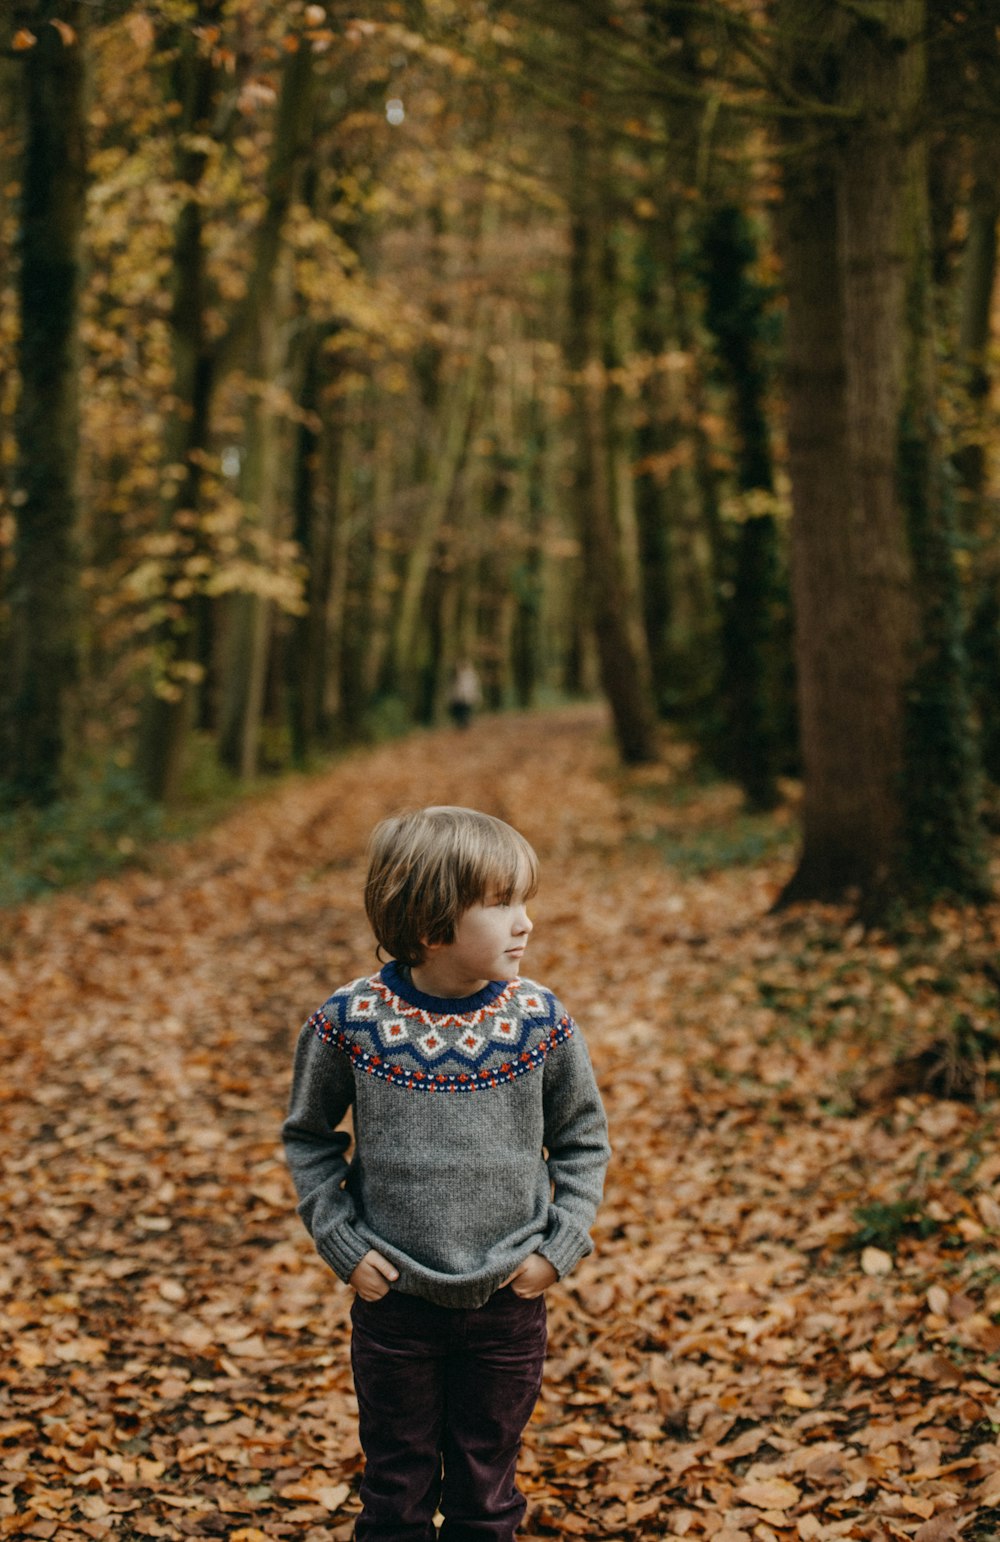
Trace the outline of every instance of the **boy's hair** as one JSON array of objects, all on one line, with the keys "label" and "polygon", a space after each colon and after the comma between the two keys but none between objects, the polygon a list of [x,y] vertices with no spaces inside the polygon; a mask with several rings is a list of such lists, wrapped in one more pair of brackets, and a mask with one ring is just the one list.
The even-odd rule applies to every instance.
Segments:
[{"label": "boy's hair", "polygon": [[376,826],[369,841],[365,907],[378,944],[402,964],[417,965],[425,958],[425,943],[452,943],[457,923],[466,910],[489,897],[508,904],[516,892],[528,898],[536,891],[538,865],[535,851],[521,834],[499,818],[463,807],[437,806],[389,817]]}]

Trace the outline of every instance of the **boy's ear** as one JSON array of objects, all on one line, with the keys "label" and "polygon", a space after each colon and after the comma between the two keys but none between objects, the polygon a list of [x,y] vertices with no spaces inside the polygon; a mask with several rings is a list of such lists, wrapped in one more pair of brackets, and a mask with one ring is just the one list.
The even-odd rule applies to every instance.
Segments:
[{"label": "boy's ear", "polygon": [[436,951],[442,947],[443,943],[439,941],[431,942],[426,936],[419,939],[425,955],[430,952]]}]

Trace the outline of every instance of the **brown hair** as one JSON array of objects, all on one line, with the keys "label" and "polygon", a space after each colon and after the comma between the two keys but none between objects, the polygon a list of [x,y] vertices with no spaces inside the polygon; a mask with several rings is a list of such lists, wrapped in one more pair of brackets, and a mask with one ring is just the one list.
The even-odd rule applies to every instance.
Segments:
[{"label": "brown hair", "polygon": [[506,905],[521,890],[526,899],[536,891],[538,866],[536,854],[526,839],[510,825],[493,816],[462,807],[438,806],[389,817],[376,826],[369,841],[365,909],[379,945],[402,964],[417,965],[424,959],[426,942],[452,943],[461,914],[491,895]]}]

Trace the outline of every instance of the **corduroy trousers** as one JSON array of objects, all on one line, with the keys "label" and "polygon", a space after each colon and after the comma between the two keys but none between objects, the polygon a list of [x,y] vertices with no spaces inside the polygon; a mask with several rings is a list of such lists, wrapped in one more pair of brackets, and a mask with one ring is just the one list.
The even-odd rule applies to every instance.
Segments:
[{"label": "corduroy trousers", "polygon": [[[365,1465],[360,1491],[363,1507],[354,1532],[358,1542],[512,1542],[527,1505],[514,1480],[522,1433],[540,1393],[547,1338],[545,1297],[525,1301],[506,1286],[479,1309],[447,1309],[391,1290],[375,1304],[356,1298],[352,1307],[352,1360]],[[440,1532],[434,1531],[433,1518],[439,1508],[445,1519]]]}]

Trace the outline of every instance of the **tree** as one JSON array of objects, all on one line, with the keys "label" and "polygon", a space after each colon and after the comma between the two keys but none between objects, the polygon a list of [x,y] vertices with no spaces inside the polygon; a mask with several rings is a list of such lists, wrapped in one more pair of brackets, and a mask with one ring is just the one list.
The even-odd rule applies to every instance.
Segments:
[{"label": "tree", "polygon": [[[934,781],[936,794],[968,807],[970,766],[950,753],[929,765],[916,765],[912,693],[924,689],[915,671],[955,641],[930,634],[929,619],[948,577],[951,554],[927,521],[913,523],[913,497],[934,498],[929,464],[916,469],[904,452],[904,431],[912,447],[917,396],[926,405],[927,383],[916,384],[926,349],[926,312],[914,300],[926,254],[919,237],[926,171],[917,115],[923,104],[922,0],[831,9],[808,0],[782,0],[775,11],[784,46],[788,99],[798,108],[782,118],[785,183],[781,214],[788,300],[789,453],[793,492],[793,570],[805,791],[803,852],[784,899],[912,892],[928,878],[914,869],[914,843],[904,773]],[[963,835],[937,856],[934,887],[948,880],[958,892],[976,892],[979,883],[963,852],[968,820],[962,815]],[[938,573],[932,582],[915,564],[914,542],[934,540]],[[948,712],[962,714],[960,685],[952,679]]]},{"label": "tree", "polygon": [[[193,687],[204,675],[198,628],[205,611],[191,573],[201,566],[202,488],[210,441],[212,404],[223,377],[242,364],[253,379],[266,352],[274,363],[275,283],[282,252],[282,232],[291,206],[311,108],[312,46],[292,36],[285,51],[262,214],[254,233],[253,256],[243,295],[230,314],[225,332],[216,336],[209,323],[210,292],[200,185],[223,127],[219,99],[225,64],[216,47],[221,0],[198,0],[197,26],[178,25],[172,40],[172,67],[169,86],[176,128],[174,147],[177,181],[184,191],[175,226],[172,272],[171,334],[174,381],[166,438],[162,527],[173,546],[162,577],[164,615],[155,635],[153,672],[144,707],[136,760],[143,782],[154,799],[169,800],[176,790],[193,704]],[[247,774],[254,760],[266,651],[265,603],[251,593],[238,605],[236,621],[243,634],[232,654],[226,715],[225,758]],[[273,501],[274,454],[264,447],[274,425],[257,400],[258,422],[250,459],[251,497],[257,524],[261,504]]]},{"label": "tree", "polygon": [[[656,757],[655,725],[649,657],[638,604],[637,574],[629,571],[628,548],[623,538],[616,463],[622,429],[619,400],[610,372],[619,363],[614,315],[617,276],[610,211],[613,206],[608,187],[597,173],[599,144],[597,120],[586,118],[574,128],[571,150],[570,191],[571,241],[566,356],[575,411],[576,452],[574,510],[583,559],[584,599],[596,644],[602,686],[609,702],[619,750],[626,764],[642,763]],[[585,37],[581,43],[580,80],[586,79],[588,63]]]},{"label": "tree", "polygon": [[86,119],[84,99],[84,30],[87,9],[81,1],[36,0],[19,8],[16,44],[22,51],[24,129],[19,276],[20,335],[18,365],[16,538],[10,588],[10,631],[3,707],[8,759],[5,793],[14,800],[46,805],[62,788],[79,664],[81,606],[78,507],[79,412],[77,379],[82,237],[86,192]]}]

